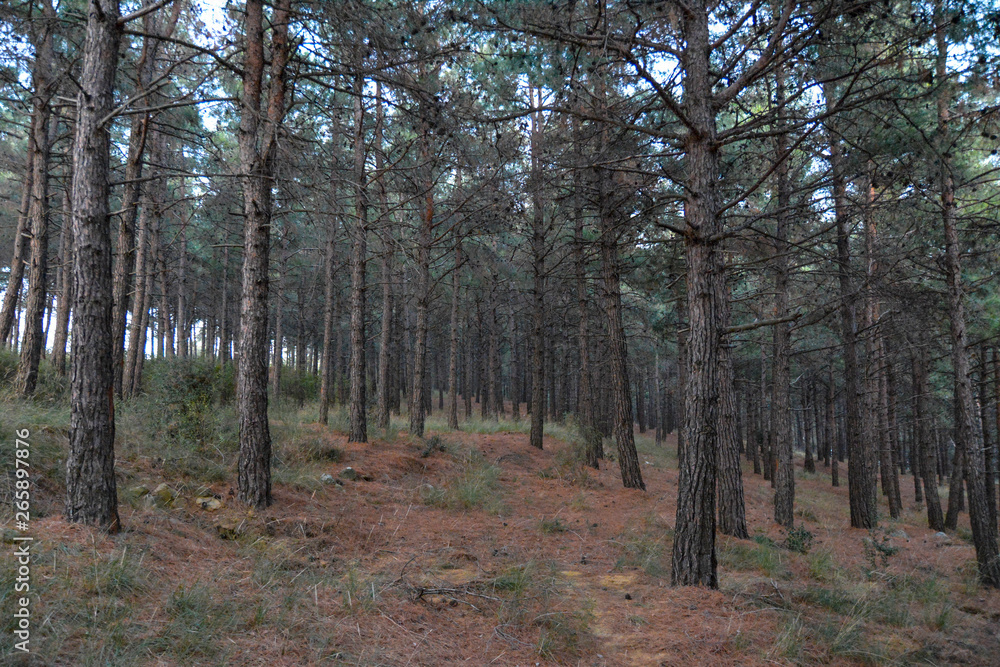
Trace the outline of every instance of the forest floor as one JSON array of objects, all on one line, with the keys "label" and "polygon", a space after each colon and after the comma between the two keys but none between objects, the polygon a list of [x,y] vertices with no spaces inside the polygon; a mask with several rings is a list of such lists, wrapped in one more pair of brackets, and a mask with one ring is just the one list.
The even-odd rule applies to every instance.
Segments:
[{"label": "forest floor", "polygon": [[[207,443],[186,453],[170,443],[169,428],[152,448],[130,442],[128,423],[119,432],[120,510],[125,530],[113,536],[62,520],[60,481],[66,412],[12,410],[8,416],[32,424],[33,465],[38,473],[33,494],[32,654],[6,664],[69,665],[520,665],[997,664],[1000,654],[1000,593],[978,587],[966,516],[957,534],[941,540],[928,530],[909,477],[904,477],[904,516],[872,532],[849,528],[847,487],[832,488],[827,470],[797,474],[796,529],[788,536],[771,521],[772,489],[760,477],[744,470],[749,540],[718,537],[720,590],[669,587],[670,554],[677,491],[676,442],[657,448],[649,435],[636,435],[647,491],[624,490],[615,462],[603,462],[599,472],[580,465],[570,427],[553,426],[541,452],[528,446],[524,423],[470,422],[461,433],[443,430],[437,413],[428,424],[442,446],[433,449],[397,430],[373,431],[371,444],[347,444],[345,435],[313,423],[315,412],[286,410],[274,420],[275,460],[274,506],[257,514],[236,506],[231,482],[236,453]],[[0,595],[4,613],[0,663],[11,656],[13,558],[4,558]],[[4,424],[4,464],[9,462],[7,431],[18,424]],[[3,549],[14,550],[7,530]]]}]

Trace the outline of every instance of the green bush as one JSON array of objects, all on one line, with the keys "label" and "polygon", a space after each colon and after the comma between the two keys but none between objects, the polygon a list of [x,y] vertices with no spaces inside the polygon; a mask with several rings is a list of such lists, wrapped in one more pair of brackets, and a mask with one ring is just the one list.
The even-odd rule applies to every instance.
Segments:
[{"label": "green bush", "polygon": [[318,400],[320,387],[320,377],[307,371],[300,371],[293,368],[283,367],[280,384],[280,393],[282,397],[292,399],[301,407],[306,402]]},{"label": "green bush", "polygon": [[809,552],[814,538],[813,534],[804,527],[800,525],[799,527],[794,527],[790,529],[785,533],[786,537],[782,545],[785,549],[798,553],[805,554]]},{"label": "green bush", "polygon": [[870,575],[879,570],[879,566],[884,569],[888,567],[890,558],[899,552],[899,547],[893,545],[891,541],[891,537],[885,528],[877,529],[872,528],[869,532],[869,537],[863,539],[863,545],[864,553],[868,566],[868,574]]},{"label": "green bush", "polygon": [[14,351],[3,347],[0,351],[0,386],[6,388],[12,386],[15,377],[19,359],[19,355]]},{"label": "green bush", "polygon": [[218,405],[224,403],[233,392],[233,374],[231,366],[221,366],[205,360],[192,358],[151,360],[147,362],[143,386],[144,394],[140,401],[145,400],[153,408],[148,415],[154,433],[159,433],[175,440],[201,446],[216,440],[220,429]]},{"label": "green bush", "polygon": [[[41,359],[39,367],[35,391],[33,397],[36,401],[40,400],[52,402],[61,401],[68,397],[69,380],[68,376],[59,375],[47,359]],[[9,396],[13,396],[13,386],[19,362],[19,353],[9,349],[0,349],[0,390]]]}]

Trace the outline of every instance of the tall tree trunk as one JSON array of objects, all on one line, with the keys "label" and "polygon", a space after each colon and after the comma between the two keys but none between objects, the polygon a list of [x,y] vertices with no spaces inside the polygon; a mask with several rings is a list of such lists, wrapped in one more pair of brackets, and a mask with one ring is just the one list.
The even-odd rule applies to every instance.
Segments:
[{"label": "tall tree trunk", "polygon": [[336,233],[337,217],[332,215],[327,227],[325,251],[324,306],[322,355],[320,387],[320,423],[327,425],[329,420],[329,408],[332,401],[332,395],[334,378],[333,367],[335,363],[334,359],[336,352],[334,348],[335,342],[334,328],[336,315],[336,296],[335,289],[336,261],[335,257],[336,249]]},{"label": "tall tree trunk", "polygon": [[[544,333],[545,315],[544,311],[546,236],[541,194],[540,119],[540,114],[536,112],[531,114],[531,158],[532,202],[531,249],[533,279],[532,292],[532,309],[531,400],[530,406],[531,420],[529,439],[530,445],[541,450],[543,446],[544,412],[545,389],[544,356]],[[534,106],[534,92],[529,88],[532,106]]]},{"label": "tall tree trunk", "polygon": [[287,240],[283,234],[281,239],[276,243],[279,253],[275,306],[273,349],[269,371],[270,375],[269,380],[273,399],[277,404],[281,399],[281,390],[282,374],[284,363],[284,298],[285,294],[284,290],[288,256]]},{"label": "tall tree trunk", "polygon": [[244,198],[244,256],[240,329],[240,359],[237,383],[237,411],[239,423],[238,499],[245,505],[262,508],[271,504],[271,443],[267,413],[268,401],[267,391],[268,275],[272,195],[272,181],[279,128],[285,112],[285,71],[289,56],[288,25],[290,18],[290,0],[278,0],[272,18],[270,91],[263,137],[260,130],[261,87],[264,67],[262,0],[246,0],[246,54],[244,63],[239,140],[240,164]]},{"label": "tall tree trunk", "polygon": [[974,429],[975,408],[970,379],[960,254],[949,130],[951,98],[947,78],[947,40],[945,23],[942,19],[939,0],[935,13],[937,55],[936,72],[939,83],[937,104],[941,199],[945,246],[945,262],[955,387],[957,445],[964,449],[969,496],[969,514],[981,582],[987,587],[1000,588],[1000,551],[998,547],[998,526],[991,519],[985,482],[983,446]]},{"label": "tall tree trunk", "polygon": [[499,343],[498,324],[496,316],[497,306],[495,293],[496,285],[494,280],[491,286],[489,298],[489,306],[487,316],[487,348],[485,357],[487,382],[485,390],[486,410],[486,416],[493,421],[497,421],[501,412],[502,400],[499,389],[500,378],[499,373]]},{"label": "tall tree trunk", "polygon": [[15,383],[15,391],[22,397],[33,396],[37,383],[38,369],[45,342],[43,336],[44,311],[48,300],[48,226],[49,221],[48,182],[50,148],[52,143],[51,98],[55,91],[56,82],[51,75],[54,57],[52,32],[55,26],[55,15],[50,0],[43,2],[43,20],[39,22],[40,28],[35,37],[35,62],[33,76],[34,94],[32,98],[33,116],[38,121],[32,124],[34,139],[29,143],[34,153],[32,160],[32,194],[29,207],[29,216],[31,229],[29,283],[24,316],[24,335]]},{"label": "tall tree trunk", "polygon": [[363,93],[364,77],[360,74],[354,74],[354,171],[353,176],[355,192],[352,232],[351,277],[351,307],[350,406],[349,442],[367,442],[366,352],[365,301],[366,286],[365,273],[367,258],[367,210],[368,206],[365,167],[364,118]]},{"label": "tall tree trunk", "polygon": [[814,384],[811,379],[806,384],[802,392],[803,425],[804,447],[805,456],[804,465],[804,471],[808,473],[815,473],[816,469],[812,443],[813,439],[813,426],[815,422],[813,413],[814,399]]},{"label": "tall tree trunk", "polygon": [[423,132],[422,151],[427,171],[424,183],[424,208],[418,234],[416,297],[416,321],[413,354],[413,366],[412,389],[408,402],[411,436],[422,438],[424,434],[425,418],[425,383],[428,329],[428,313],[430,301],[430,254],[433,237],[434,217],[434,187],[430,161],[429,128],[425,127]]},{"label": "tall tree trunk", "polygon": [[35,152],[33,145],[34,140],[36,119],[32,117],[27,138],[27,155],[17,227],[15,232],[13,256],[10,263],[10,273],[0,314],[0,347],[5,346],[10,342],[10,347],[15,347],[18,336],[12,335],[18,310],[23,281],[24,270],[28,257],[31,236],[29,211],[33,186],[33,160]]},{"label": "tall tree trunk", "polygon": [[[791,329],[786,321],[774,325],[773,340],[774,350],[771,391],[771,439],[777,465],[774,471],[774,521],[790,529],[795,521],[795,469],[792,454],[792,437],[789,358],[791,350]],[[785,135],[780,135],[776,151],[777,159],[782,161],[775,171],[778,192],[774,255],[774,315],[777,320],[788,316],[788,220],[789,190],[787,161],[781,159],[785,149]]]},{"label": "tall tree trunk", "polygon": [[601,260],[604,285],[604,298],[608,327],[608,339],[611,355],[611,385],[614,403],[613,430],[618,452],[619,463],[623,486],[645,490],[634,440],[631,389],[628,373],[627,345],[622,311],[617,232],[617,227],[611,219],[610,196],[605,190],[608,175],[601,172],[599,187],[601,191],[599,198],[601,209]]},{"label": "tall tree trunk", "polygon": [[513,422],[519,422],[521,417],[520,407],[522,387],[521,374],[521,356],[518,351],[519,345],[517,319],[515,315],[513,303],[511,304],[508,313],[508,330],[510,334],[510,352],[509,361],[510,389],[512,408],[512,418]]},{"label": "tall tree trunk", "polygon": [[866,183],[863,210],[865,243],[867,263],[863,328],[870,333],[865,342],[867,367],[866,380],[866,408],[864,416],[864,431],[873,435],[878,447],[879,470],[881,477],[883,494],[887,496],[891,518],[899,519],[901,508],[898,503],[898,478],[894,474],[888,435],[887,412],[888,407],[885,380],[885,354],[881,321],[881,309],[875,286],[881,278],[879,274],[879,255],[877,226],[874,216],[874,174],[870,173]]},{"label": "tall tree trunk", "polygon": [[229,303],[229,247],[227,244],[223,251],[222,302],[220,313],[221,320],[220,329],[220,360],[223,365],[230,363],[231,359],[230,332]]},{"label": "tall tree trunk", "polygon": [[654,395],[653,404],[655,424],[655,446],[661,447],[664,441],[665,435],[664,424],[665,426],[665,408],[663,399],[664,395],[662,384],[662,376],[660,362],[660,355],[659,344],[657,343],[655,354],[653,387]]},{"label": "tall tree trunk", "polygon": [[152,214],[153,203],[147,186],[144,195],[135,236],[135,288],[133,298],[133,313],[129,328],[129,345],[123,373],[123,385],[122,396],[132,397],[137,389],[136,375],[140,357],[145,357],[146,327],[148,322],[151,269],[150,255]]},{"label": "tall tree trunk", "polygon": [[734,380],[733,364],[729,347],[724,345],[720,350],[720,366],[719,370],[720,392],[718,453],[719,461],[719,530],[724,534],[743,539],[749,538],[746,522],[744,494],[736,422],[737,401]]},{"label": "tall tree trunk", "polygon": [[390,394],[393,384],[390,374],[392,354],[393,309],[392,276],[392,222],[389,217],[389,210],[384,168],[384,149],[383,142],[384,116],[381,83],[376,81],[375,101],[376,107],[375,146],[375,162],[379,200],[379,221],[383,228],[383,241],[380,276],[382,283],[381,329],[379,343],[377,396],[376,401],[376,424],[379,428],[386,429],[390,426]]},{"label": "tall tree trunk", "polygon": [[68,186],[64,193],[63,216],[63,224],[60,241],[60,259],[61,269],[59,277],[59,297],[57,309],[52,359],[53,365],[57,373],[62,376],[66,376],[66,352],[68,336],[68,327],[70,315],[70,307],[73,300],[73,286],[74,256],[72,222],[71,215],[72,211],[71,194],[72,173],[70,173]]},{"label": "tall tree trunk", "polygon": [[[993,467],[986,472],[994,480],[1000,467],[1000,347],[993,347],[993,398],[996,441],[994,448]],[[992,502],[1000,502],[995,493]]]},{"label": "tall tree trunk", "polygon": [[187,258],[186,225],[182,224],[178,234],[179,258],[179,265],[177,279],[176,323],[177,327],[177,355],[182,358],[186,358],[191,353],[188,348],[188,335],[191,328],[191,324],[188,319],[187,306]]},{"label": "tall tree trunk", "polygon": [[912,363],[914,401],[915,441],[913,446],[919,451],[920,474],[923,479],[924,492],[929,528],[938,531],[943,531],[945,527],[938,491],[937,474],[937,448],[931,437],[929,426],[930,416],[927,411],[927,397],[931,391],[928,378],[927,346],[920,344],[919,349],[913,350]]},{"label": "tall tree trunk", "polygon": [[473,339],[471,321],[471,309],[467,309],[464,320],[465,342],[464,369],[464,390],[463,394],[464,404],[463,414],[466,421],[471,420],[473,413],[474,377],[475,369],[473,350]]},{"label": "tall tree trunk", "polygon": [[[886,457],[888,467],[887,476],[883,474],[883,485],[888,485],[890,513],[893,518],[898,518],[902,511],[902,502],[899,477],[900,469],[900,460],[898,430],[896,418],[895,379],[887,348],[886,338],[882,337],[880,341],[882,366],[881,409],[885,419]],[[897,514],[892,515],[893,508]]]},{"label": "tall tree trunk", "polygon": [[[161,221],[157,226],[155,236],[155,267],[156,275],[160,281],[159,303],[157,307],[157,346],[159,358],[173,357],[175,353],[173,328],[171,320],[170,297],[168,285],[168,273],[162,231],[162,210],[157,217]],[[202,330],[203,340],[205,342],[208,328],[206,323]],[[157,197],[161,201],[165,200],[165,192],[161,192]],[[163,182],[161,178],[157,185]],[[205,346],[203,343],[203,356]]]},{"label": "tall tree trunk", "polygon": [[460,270],[462,263],[462,251],[461,242],[456,233],[454,249],[454,265],[452,277],[452,297],[450,317],[450,335],[449,358],[448,387],[448,424],[450,429],[457,430],[459,426],[458,421],[457,389],[458,375],[459,331],[458,333],[460,290]]},{"label": "tall tree trunk", "polygon": [[[795,488],[790,393],[790,323],[780,322],[774,325],[773,334],[771,439],[776,461],[774,473],[774,521],[790,529],[794,523],[794,502]],[[788,257],[789,253],[788,234],[790,195],[789,168],[784,156],[787,149],[787,133],[777,134],[775,145],[775,159],[778,163],[775,169],[775,182],[777,210],[776,217],[774,270],[775,292],[775,318],[779,320],[788,317]],[[779,72],[777,85],[776,102],[779,109],[784,107],[784,78]]]},{"label": "tall tree trunk", "polygon": [[[151,113],[136,114],[132,118],[125,168],[121,215],[119,219],[117,259],[114,264],[114,292],[113,333],[116,343],[114,353],[115,375],[115,391],[118,396],[123,396],[123,378],[125,374],[125,337],[129,304],[129,288],[136,261],[135,236],[135,226],[137,217],[145,150],[151,123]],[[136,95],[144,95],[151,83],[155,65],[157,48],[159,41],[152,37],[155,12],[144,16],[144,35],[142,50],[136,67],[138,74],[137,78]],[[133,301],[133,319],[142,303],[140,297]],[[149,104],[148,100],[143,100],[142,104]]]},{"label": "tall tree trunk", "polygon": [[[840,141],[835,131],[831,130],[829,136],[832,183],[837,234],[836,239],[838,271],[841,301],[840,308],[845,380],[845,434],[847,442],[849,500],[852,528],[874,529],[878,522],[875,471],[869,446],[861,427],[861,398],[856,339],[857,335],[855,301],[856,295],[851,276],[850,229],[846,183]],[[823,86],[827,108],[832,109],[834,102],[833,84],[828,83]]]},{"label": "tall tree trunk", "polygon": [[[584,221],[582,201],[582,179],[577,169],[574,173],[574,258],[575,262],[577,307],[579,320],[578,329],[579,363],[578,408],[581,429],[585,440],[584,450],[585,462],[589,466],[599,470],[599,461],[603,456],[603,441],[594,424],[593,392],[591,383],[589,318],[586,261],[586,250],[584,236]],[[575,131],[579,122],[574,121]]]},{"label": "tall tree trunk", "polygon": [[646,387],[647,383],[646,370],[644,367],[640,369],[635,369],[637,375],[639,376],[636,381],[635,412],[635,418],[640,434],[646,433]]},{"label": "tall tree trunk", "polygon": [[992,441],[988,414],[989,396],[989,375],[988,350],[984,343],[980,348],[978,407],[979,412],[980,428],[983,435],[984,461],[984,472],[987,500],[992,524],[997,524],[997,511],[995,481],[995,447]]},{"label": "tall tree trunk", "polygon": [[701,585],[714,588],[718,586],[715,540],[716,518],[715,506],[717,469],[719,397],[719,354],[726,323],[726,281],[724,261],[719,248],[719,238],[722,227],[718,214],[715,186],[718,176],[718,144],[716,140],[716,113],[711,89],[709,20],[706,4],[699,3],[683,18],[686,47],[683,51],[685,110],[692,127],[685,140],[687,173],[685,193],[685,251],[687,271],[687,378],[684,389],[684,444],[680,468],[671,579],[674,585]]},{"label": "tall tree trunk", "polygon": [[109,208],[110,172],[109,163],[110,133],[104,120],[114,107],[113,91],[121,32],[118,0],[90,0],[87,6],[87,27],[83,50],[83,66],[78,80],[77,119],[73,153],[73,228],[76,253],[71,370],[69,447],[66,464],[66,516],[69,521],[100,524],[112,532],[120,527],[114,469],[114,420],[112,302],[112,258]]},{"label": "tall tree trunk", "polygon": [[835,487],[839,487],[839,447],[836,418],[836,396],[833,369],[831,366],[827,382],[826,411],[826,427],[827,443],[830,448],[831,468],[831,484]]}]

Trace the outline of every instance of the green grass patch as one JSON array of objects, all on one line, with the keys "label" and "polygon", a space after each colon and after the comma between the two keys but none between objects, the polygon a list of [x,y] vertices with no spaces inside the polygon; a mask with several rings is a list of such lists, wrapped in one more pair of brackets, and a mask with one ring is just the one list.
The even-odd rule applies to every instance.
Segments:
[{"label": "green grass patch", "polygon": [[790,571],[783,560],[782,551],[771,539],[763,536],[757,536],[750,542],[735,540],[728,540],[719,550],[719,563],[722,568],[735,571],[756,571],[770,577],[790,578]]},{"label": "green grass patch", "polygon": [[654,514],[650,513],[642,517],[638,523],[627,526],[623,534],[614,541],[622,550],[615,564],[615,568],[635,567],[641,569],[647,574],[654,577],[668,577],[670,572],[669,555],[672,547],[673,531],[669,528]]},{"label": "green grass patch", "polygon": [[448,509],[469,510],[480,509],[487,512],[497,514],[501,513],[505,510],[499,482],[501,468],[491,464],[476,450],[470,450],[463,455],[461,468],[458,474],[450,478],[440,487],[425,485],[421,490],[421,498],[425,504]]}]

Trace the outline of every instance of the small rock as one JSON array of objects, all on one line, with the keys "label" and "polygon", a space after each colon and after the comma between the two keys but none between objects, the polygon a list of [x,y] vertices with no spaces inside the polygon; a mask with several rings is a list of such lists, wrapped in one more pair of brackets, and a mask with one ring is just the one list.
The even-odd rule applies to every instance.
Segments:
[{"label": "small rock", "polygon": [[229,521],[231,522],[221,522],[215,526],[217,532],[220,538],[226,540],[236,540],[242,533],[241,525],[235,522]]},{"label": "small rock", "polygon": [[910,538],[908,534],[904,530],[900,529],[890,534],[890,537],[900,539],[904,539],[908,541]]},{"label": "small rock", "polygon": [[150,490],[147,486],[143,484],[139,484],[130,488],[126,491],[127,495],[133,498],[141,498],[150,494]]},{"label": "small rock", "polygon": [[325,484],[330,484],[335,483],[335,479],[330,473],[325,473],[320,476],[320,481]]},{"label": "small rock", "polygon": [[369,475],[365,474],[351,467],[346,467],[340,472],[339,477],[353,481],[358,480],[367,481],[371,481],[374,479]]},{"label": "small rock", "polygon": [[949,536],[945,533],[943,532],[938,532],[933,535],[933,539],[942,540],[940,541],[950,540]]},{"label": "small rock", "polygon": [[221,509],[224,505],[223,501],[214,497],[195,497],[195,502],[201,509],[209,511],[215,511]]},{"label": "small rock", "polygon": [[170,506],[177,498],[176,492],[165,483],[161,483],[154,489],[150,495],[154,504],[161,506]]}]

